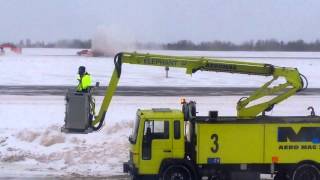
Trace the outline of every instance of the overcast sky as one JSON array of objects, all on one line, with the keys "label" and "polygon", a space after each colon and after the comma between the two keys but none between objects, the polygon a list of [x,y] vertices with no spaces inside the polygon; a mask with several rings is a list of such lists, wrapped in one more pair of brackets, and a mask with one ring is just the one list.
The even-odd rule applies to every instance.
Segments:
[{"label": "overcast sky", "polygon": [[0,0],[0,42],[9,41],[17,42],[21,39],[26,39],[52,41],[65,38],[71,39],[76,38],[87,39],[91,38],[99,26],[116,27],[121,31],[132,33],[138,41],[170,42],[183,39],[187,39],[195,41],[228,40],[235,42],[240,42],[251,40],[275,38],[287,41],[301,39],[308,41],[320,39],[320,0],[191,0],[88,0]]}]

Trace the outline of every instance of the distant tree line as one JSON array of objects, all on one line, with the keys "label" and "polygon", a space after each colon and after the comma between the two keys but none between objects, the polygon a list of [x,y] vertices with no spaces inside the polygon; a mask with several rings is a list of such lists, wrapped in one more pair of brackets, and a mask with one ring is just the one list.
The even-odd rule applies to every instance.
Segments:
[{"label": "distant tree line", "polygon": [[177,42],[164,44],[162,49],[173,50],[192,50],[215,51],[320,51],[320,39],[313,42],[306,42],[302,40],[291,41],[285,42],[272,39],[270,40],[265,40],[251,41],[245,42],[241,44],[236,44],[231,42],[225,41],[212,41],[196,43],[188,40],[182,40]]},{"label": "distant tree line", "polygon": [[[312,42],[306,42],[302,40],[290,41],[286,42],[273,39],[267,40],[249,41],[239,44],[227,41],[208,41],[197,43],[195,43],[189,40],[181,40],[176,42],[170,43],[152,43],[154,42],[145,43],[137,42],[134,46],[138,49],[154,49],[177,50],[189,50],[212,51],[320,51],[320,39]],[[91,47],[91,40],[70,39],[68,40],[59,40],[55,42],[33,41],[27,39],[25,40],[21,40],[19,43],[15,44],[19,47],[26,48],[67,48],[90,49]]]},{"label": "distant tree line", "polygon": [[82,40],[78,39],[64,40],[59,40],[55,42],[54,42],[34,41],[34,42],[29,39],[25,39],[27,40],[22,40],[17,44],[16,45],[23,48],[71,48],[86,49],[90,49],[91,47],[91,40]]}]

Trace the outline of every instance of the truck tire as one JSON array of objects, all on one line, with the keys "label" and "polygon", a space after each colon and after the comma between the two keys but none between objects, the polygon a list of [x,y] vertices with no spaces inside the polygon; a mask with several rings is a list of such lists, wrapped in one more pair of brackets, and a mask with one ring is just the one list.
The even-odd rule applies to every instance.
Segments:
[{"label": "truck tire", "polygon": [[315,165],[310,163],[305,163],[298,165],[295,169],[292,174],[292,180],[320,180],[320,172],[319,168]]},{"label": "truck tire", "polygon": [[160,176],[160,180],[192,180],[196,179],[195,175],[194,174],[190,169],[183,165],[170,165],[162,172]]}]

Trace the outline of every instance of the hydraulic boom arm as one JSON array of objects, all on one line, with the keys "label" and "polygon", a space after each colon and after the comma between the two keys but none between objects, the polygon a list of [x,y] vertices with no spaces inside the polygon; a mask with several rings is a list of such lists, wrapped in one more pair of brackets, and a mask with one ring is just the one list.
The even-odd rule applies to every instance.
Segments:
[{"label": "hydraulic boom arm", "polygon": [[[134,53],[118,53],[114,59],[115,67],[108,87],[98,115],[93,122],[93,126],[102,121],[103,122],[110,103],[118,84],[121,73],[121,68],[123,63],[142,65],[161,66],[166,67],[185,68],[187,74],[191,74],[197,72],[198,70],[203,71],[223,72],[253,75],[268,76],[273,76],[273,78],[256,91],[252,93],[249,97],[240,99],[237,105],[237,113],[238,119],[252,119],[261,113],[272,109],[274,105],[279,103],[291,96],[303,88],[303,81],[300,74],[296,68],[278,67],[268,64],[246,62],[234,61],[200,57],[188,57],[172,56]],[[267,96],[274,96],[272,99],[264,102],[250,105],[250,103]],[[272,87],[269,86],[280,77],[284,78],[286,82]]]}]

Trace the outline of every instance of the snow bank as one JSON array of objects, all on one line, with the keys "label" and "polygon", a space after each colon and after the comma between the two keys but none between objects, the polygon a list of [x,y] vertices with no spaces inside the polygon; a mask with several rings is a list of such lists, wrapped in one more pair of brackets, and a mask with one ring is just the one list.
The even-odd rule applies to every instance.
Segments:
[{"label": "snow bank", "polygon": [[[59,175],[74,175],[73,173],[83,176],[102,176],[113,175],[122,173],[122,162],[127,161],[128,148],[127,137],[126,133],[129,128],[128,123],[116,123],[102,130],[101,132],[90,135],[84,135],[62,134],[59,127],[57,125],[51,126],[43,130],[39,130],[35,131],[27,129],[20,130],[15,133],[16,130],[10,130],[6,140],[7,144],[2,145],[0,149],[0,168],[1,166],[0,172],[1,176],[8,176],[13,175],[6,171],[8,170],[7,166],[18,166],[22,167],[23,164],[29,164],[28,169],[21,169],[20,173],[24,173],[28,175],[32,175],[36,171],[42,172],[48,175],[55,174],[55,171],[59,171]],[[29,170],[33,168],[33,172]]]},{"label": "snow bank", "polygon": [[36,132],[26,129],[22,131],[21,131],[16,135],[17,139],[22,140],[20,141],[33,142],[38,136],[39,138],[40,134],[39,132]]},{"label": "snow bank", "polygon": [[40,140],[40,144],[44,146],[49,146],[60,143],[64,143],[65,141],[65,136],[60,131],[60,127],[58,126],[51,126],[44,132]]}]

